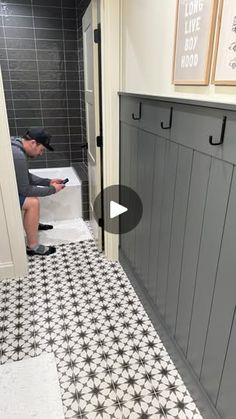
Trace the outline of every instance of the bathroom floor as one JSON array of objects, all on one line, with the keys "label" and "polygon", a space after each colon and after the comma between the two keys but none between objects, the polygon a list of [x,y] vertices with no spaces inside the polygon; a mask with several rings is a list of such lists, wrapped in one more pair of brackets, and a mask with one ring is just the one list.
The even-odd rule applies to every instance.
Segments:
[{"label": "bathroom floor", "polygon": [[126,275],[118,262],[108,261],[96,248],[94,241],[90,240],[58,246],[56,254],[44,258],[38,257],[30,258],[28,277],[16,280],[5,280],[0,283],[1,313],[0,318],[0,348],[1,364],[37,356],[49,352],[53,352],[56,360],[65,418],[142,419],[201,419],[202,417],[163,345]]}]

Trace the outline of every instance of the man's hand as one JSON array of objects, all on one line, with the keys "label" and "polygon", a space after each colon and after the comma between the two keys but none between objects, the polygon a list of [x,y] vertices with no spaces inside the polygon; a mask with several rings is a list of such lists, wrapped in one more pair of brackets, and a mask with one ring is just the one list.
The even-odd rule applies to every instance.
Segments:
[{"label": "man's hand", "polygon": [[56,190],[56,192],[58,192],[65,188],[65,185],[60,183],[51,183],[51,187],[52,185]]},{"label": "man's hand", "polygon": [[56,186],[53,184],[62,184],[63,183],[63,179],[62,179],[54,178],[56,179],[51,179],[50,184],[51,185]]},{"label": "man's hand", "polygon": [[53,185],[56,191],[57,192],[62,191],[60,190],[64,189],[65,185],[63,183],[63,179],[59,179],[58,178],[54,179],[51,179],[50,184],[52,187]]}]

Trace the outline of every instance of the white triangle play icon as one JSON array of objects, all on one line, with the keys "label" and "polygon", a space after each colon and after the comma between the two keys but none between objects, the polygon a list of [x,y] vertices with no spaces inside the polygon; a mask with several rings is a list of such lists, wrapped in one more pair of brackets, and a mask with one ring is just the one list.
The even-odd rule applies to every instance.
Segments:
[{"label": "white triangle play icon", "polygon": [[110,201],[110,218],[113,218],[129,210],[125,207],[119,204],[114,201]]}]

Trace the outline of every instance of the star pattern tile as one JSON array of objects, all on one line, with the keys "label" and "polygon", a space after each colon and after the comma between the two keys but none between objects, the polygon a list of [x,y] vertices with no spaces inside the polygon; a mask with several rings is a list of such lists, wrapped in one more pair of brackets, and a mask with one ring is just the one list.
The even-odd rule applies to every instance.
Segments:
[{"label": "star pattern tile", "polygon": [[118,262],[108,261],[98,250],[93,239],[81,242],[58,246],[56,254],[46,257],[30,257],[29,262],[29,273],[27,277],[1,281],[0,286],[1,310],[0,315],[0,364],[37,356],[47,352],[54,352],[57,367],[65,418],[94,419],[202,419],[194,401],[189,393],[126,275]]}]

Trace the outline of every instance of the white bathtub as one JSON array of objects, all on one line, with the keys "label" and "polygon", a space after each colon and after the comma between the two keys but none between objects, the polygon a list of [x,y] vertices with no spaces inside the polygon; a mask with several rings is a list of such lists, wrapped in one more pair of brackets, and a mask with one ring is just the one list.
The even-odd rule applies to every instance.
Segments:
[{"label": "white bathtub", "polygon": [[64,167],[60,168],[34,169],[30,169],[31,173],[41,177],[53,179],[53,178],[57,178],[64,179],[68,177],[69,181],[63,190],[55,194],[48,196],[44,197],[40,197],[40,221],[45,222],[49,222],[65,220],[69,220],[77,218],[82,218],[82,194],[81,181],[75,171],[72,167]]}]

